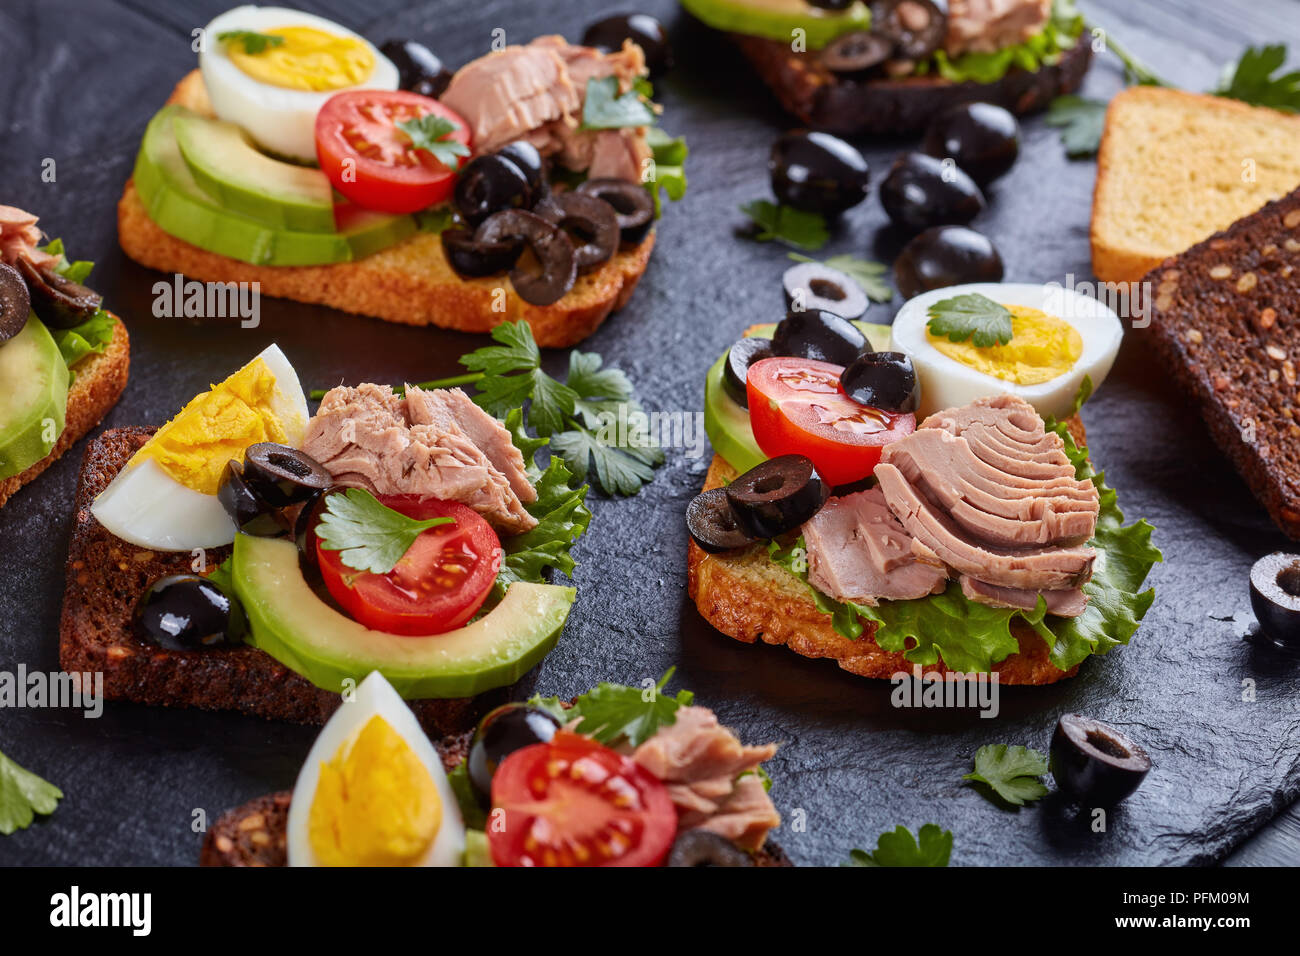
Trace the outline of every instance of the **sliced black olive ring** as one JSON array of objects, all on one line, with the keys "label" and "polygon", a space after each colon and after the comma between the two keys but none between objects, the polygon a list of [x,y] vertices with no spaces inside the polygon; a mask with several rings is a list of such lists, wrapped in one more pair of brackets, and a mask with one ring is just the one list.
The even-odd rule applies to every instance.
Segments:
[{"label": "sliced black olive ring", "polygon": [[246,448],[243,466],[243,478],[271,507],[283,507],[302,502],[330,486],[332,479],[327,469],[315,459],[301,450],[271,442],[259,442]]},{"label": "sliced black olive ring", "polygon": [[772,538],[796,529],[819,511],[829,496],[829,489],[817,473],[810,459],[804,456],[791,454],[769,459],[738,477],[725,488],[726,496],[737,518],[740,528],[754,538]]},{"label": "sliced black olive ring", "polygon": [[787,308],[805,311],[825,310],[850,321],[861,319],[868,309],[870,303],[862,287],[847,274],[818,262],[796,264],[785,271],[782,282]]},{"label": "sliced black olive ring", "polygon": [[508,209],[531,209],[536,199],[526,174],[514,161],[497,154],[475,156],[462,170],[457,179],[453,195],[454,205],[461,218],[471,225],[477,226],[492,214]]},{"label": "sliced black olive ring", "polygon": [[598,197],[613,207],[620,231],[621,241],[628,244],[640,244],[653,224],[654,214],[653,202],[648,192],[641,185],[616,178],[600,178],[586,181],[577,187],[576,192]]},{"label": "sliced black olive ring", "polygon": [[756,540],[741,527],[724,489],[717,488],[700,493],[689,503],[686,514],[688,531],[693,541],[704,551],[710,553],[721,553],[744,547]]},{"label": "sliced black olive ring", "polygon": [[756,865],[752,857],[725,837],[710,830],[692,829],[681,833],[674,843],[665,862],[666,867],[748,867]]},{"label": "sliced black olive ring", "polygon": [[577,274],[577,260],[572,242],[563,230],[537,215],[521,210],[507,210],[491,214],[475,232],[475,240],[480,243],[520,240],[526,243],[537,268],[529,269],[522,255],[508,275],[520,298],[534,305],[549,305],[561,299],[575,283]]},{"label": "sliced black olive ring", "polygon": [[821,63],[832,72],[840,74],[852,74],[867,73],[888,60],[893,52],[893,43],[883,35],[867,31],[856,31],[838,37],[821,50],[820,57]]},{"label": "sliced black olive ring", "polygon": [[771,339],[756,337],[746,337],[737,341],[730,349],[724,368],[723,386],[728,396],[743,407],[748,408],[747,379],[748,369],[753,363],[773,356]]},{"label": "sliced black olive ring", "polygon": [[31,302],[28,287],[21,274],[14,267],[0,262],[0,342],[7,341],[20,333],[27,323],[31,309]]},{"label": "sliced black olive ring", "polygon": [[498,242],[484,243],[475,240],[473,231],[458,227],[451,227],[443,230],[440,236],[444,253],[450,265],[459,275],[472,278],[499,274],[507,271],[515,264],[524,248],[523,241],[514,239]]},{"label": "sliced black olive ring", "polygon": [[593,195],[574,192],[568,192],[551,196],[536,208],[537,214],[567,231],[574,241],[574,250],[578,271],[587,271],[610,259],[617,250],[620,242],[620,231],[615,210],[609,203]]}]

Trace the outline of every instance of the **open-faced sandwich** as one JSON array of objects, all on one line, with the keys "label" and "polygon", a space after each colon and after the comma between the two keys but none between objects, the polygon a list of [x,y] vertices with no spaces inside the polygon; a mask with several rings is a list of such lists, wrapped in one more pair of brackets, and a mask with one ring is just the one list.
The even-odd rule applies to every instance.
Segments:
[{"label": "open-faced sandwich", "polygon": [[762,765],[776,754],[777,745],[746,746],[686,690],[671,695],[662,690],[672,671],[654,686],[633,687],[604,683],[570,702],[537,697],[491,710],[475,730],[430,741],[399,695],[378,672],[367,676],[326,724],[309,753],[293,789],[258,798],[222,816],[206,833],[199,859],[204,866],[789,866],[789,859],[766,837],[781,819],[767,792],[771,782]]},{"label": "open-faced sandwich", "polygon": [[212,20],[200,36],[199,68],[184,77],[146,130],[133,174],[119,203],[119,238],[125,253],[146,266],[210,281],[260,283],[261,292],[400,322],[482,332],[504,321],[526,318],[542,346],[568,346],[582,339],[629,299],[650,258],[661,187],[677,199],[686,185],[680,168],[686,146],[659,131],[642,48],[634,42],[580,47],[554,35],[497,49],[450,74],[430,50],[410,40],[385,43],[382,50],[337,23],[291,9],[240,6]]},{"label": "open-faced sandwich", "polygon": [[792,311],[779,325],[754,327],[708,372],[705,425],[716,454],[701,493],[687,510],[690,594],[706,620],[738,640],[783,644],[808,657],[833,657],[843,669],[872,678],[913,671],[998,674],[1002,683],[1045,684],[1072,675],[1085,657],[1128,642],[1154,597],[1140,588],[1158,554],[1145,521],[1124,527],[1116,496],[1089,461],[1077,407],[1110,370],[1122,337],[1116,313],[1097,300],[1057,286],[978,284],[929,291],[908,300],[890,327],[853,324],[826,310]]},{"label": "open-faced sandwich", "polygon": [[0,206],[0,505],[49,466],[100,421],[116,403],[126,385],[129,369],[129,339],[123,323],[102,307],[102,297],[84,285],[93,265],[88,261],[69,261],[59,239],[43,245],[37,217],[13,206]]},{"label": "open-faced sandwich", "polygon": [[274,344],[229,377],[196,397],[160,429],[122,428],[106,431],[89,448],[79,487],[61,628],[60,661],[65,672],[102,672],[107,699],[236,711],[310,724],[323,722],[339,703],[339,692],[378,670],[432,729],[461,730],[473,695],[514,682],[555,646],[576,596],[575,588],[546,583],[550,570],[573,571],[569,548],[589,525],[584,486],[573,488],[564,461],[555,455],[543,473],[532,460],[542,442],[525,434],[521,410],[494,419],[458,389],[369,384],[331,389],[311,416],[296,371]]},{"label": "open-faced sandwich", "polygon": [[1091,60],[1091,44],[1080,40],[1085,25],[1070,0],[829,0],[682,0],[683,7],[706,24],[729,34],[787,110],[815,129],[845,134],[901,134],[924,128],[934,115],[957,103],[977,100],[995,103],[1021,114],[1042,110],[1058,95],[1078,88]]}]

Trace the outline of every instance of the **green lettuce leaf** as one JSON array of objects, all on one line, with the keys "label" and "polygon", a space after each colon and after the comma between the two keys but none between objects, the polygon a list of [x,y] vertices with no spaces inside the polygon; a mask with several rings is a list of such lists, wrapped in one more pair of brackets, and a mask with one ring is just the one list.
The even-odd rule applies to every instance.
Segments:
[{"label": "green lettuce leaf", "polygon": [[90,354],[103,352],[112,339],[116,319],[101,309],[87,321],[73,327],[65,329],[49,329],[69,370]]},{"label": "green lettuce leaf", "polygon": [[1033,73],[1045,65],[1052,65],[1059,61],[1061,54],[1074,46],[1084,29],[1084,20],[1073,5],[1072,0],[1055,0],[1052,13],[1043,30],[1021,43],[989,53],[967,53],[952,59],[941,48],[917,72],[924,74],[932,71],[953,83],[973,82],[986,84],[996,82],[1013,68],[1020,68]]}]

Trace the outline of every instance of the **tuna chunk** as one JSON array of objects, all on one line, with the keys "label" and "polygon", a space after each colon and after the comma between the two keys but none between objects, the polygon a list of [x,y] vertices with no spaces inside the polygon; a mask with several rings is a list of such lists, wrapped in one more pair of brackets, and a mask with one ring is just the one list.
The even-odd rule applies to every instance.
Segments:
[{"label": "tuna chunk", "polygon": [[762,847],[768,832],[780,825],[781,819],[758,774],[749,774],[738,779],[733,790],[712,815],[699,824],[698,828],[718,833],[744,849],[755,851]]},{"label": "tuna chunk", "polygon": [[820,511],[805,523],[802,530],[808,552],[809,582],[820,591],[836,599],[875,606],[880,600],[908,600],[943,591],[948,576],[943,565],[931,556],[928,560],[914,548],[912,538],[891,512],[880,489],[874,488],[843,497],[829,499]]},{"label": "tuna chunk", "polygon": [[57,264],[60,257],[38,250],[43,235],[37,225],[38,217],[16,207],[0,205],[0,261],[13,266],[20,259],[24,259],[38,267]]},{"label": "tuna chunk", "polygon": [[949,56],[956,57],[968,52],[989,53],[1024,42],[1044,29],[1051,11],[1052,0],[950,0],[948,26],[944,48]]},{"label": "tuna chunk", "polygon": [[302,450],[324,464],[338,484],[362,487],[376,494],[416,494],[463,503],[478,512],[499,530],[513,534],[529,530],[538,523],[523,506],[537,497],[528,480],[521,453],[514,448],[508,432],[457,389],[427,392],[410,387],[405,398],[396,396],[388,385],[364,384],[355,388],[339,387],[328,392],[309,425]]},{"label": "tuna chunk", "polygon": [[1076,617],[1082,614],[1087,604],[1087,597],[1080,588],[1042,591],[1000,587],[962,575],[960,580],[963,592],[968,599],[994,607],[1016,608],[1031,610],[1037,608],[1039,595],[1045,599],[1048,613],[1063,617]]}]

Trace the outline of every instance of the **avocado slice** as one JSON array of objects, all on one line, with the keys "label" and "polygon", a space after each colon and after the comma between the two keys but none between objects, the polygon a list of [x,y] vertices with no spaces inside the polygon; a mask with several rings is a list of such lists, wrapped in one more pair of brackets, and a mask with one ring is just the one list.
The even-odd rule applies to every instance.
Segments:
[{"label": "avocado slice", "polygon": [[[713,450],[742,474],[767,459],[756,441],[750,423],[748,411],[733,400],[726,392],[723,381],[727,352],[709,370],[706,377],[705,402],[705,429]],[[854,323],[879,349],[887,349],[892,340],[890,326],[859,322]],[[746,337],[772,338],[776,327],[775,323],[754,326],[745,332]]]},{"label": "avocado slice", "polygon": [[0,390],[0,479],[9,478],[22,472],[48,455],[64,430],[70,374],[56,343],[46,327],[32,314],[19,334],[0,345],[0,380],[4,385]]},{"label": "avocado slice", "polygon": [[172,125],[176,117],[199,117],[183,107],[172,105],[163,108],[147,126],[133,173],[137,191],[152,221],[169,234],[206,250],[253,264],[284,266],[329,264],[350,261],[397,242],[413,234],[419,228],[413,216],[355,215],[342,232],[321,233],[280,229],[234,211],[218,202],[200,186],[183,156]]},{"label": "avocado slice", "polygon": [[335,232],[333,191],[327,176],[319,170],[274,159],[256,149],[242,129],[233,123],[192,114],[175,116],[172,125],[178,146],[196,182],[222,206],[279,229],[326,233]]},{"label": "avocado slice", "polygon": [[715,29],[792,43],[795,30],[804,30],[807,49],[820,49],[844,33],[869,29],[871,22],[870,10],[864,0],[857,0],[844,11],[832,11],[812,6],[803,0],[681,0],[683,7],[700,21]]},{"label": "avocado slice", "polygon": [[460,629],[424,637],[402,636],[371,630],[340,613],[317,597],[301,573],[296,545],[288,540],[239,535],[235,538],[231,570],[233,584],[249,621],[248,641],[322,689],[341,691],[347,678],[357,682],[378,669],[405,699],[466,697],[513,683],[539,662],[556,644],[576,595],[575,588],[520,582],[512,584],[499,604],[487,614]]}]

